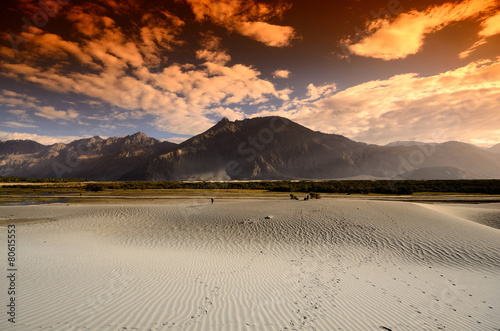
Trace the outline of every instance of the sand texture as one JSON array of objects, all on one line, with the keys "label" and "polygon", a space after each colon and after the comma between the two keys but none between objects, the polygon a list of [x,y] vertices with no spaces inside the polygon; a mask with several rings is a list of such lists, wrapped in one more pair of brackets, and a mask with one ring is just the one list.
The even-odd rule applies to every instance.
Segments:
[{"label": "sand texture", "polygon": [[[13,326],[1,312],[0,330],[403,330],[500,330],[500,230],[493,227],[500,218],[500,204],[450,205],[347,199],[326,199],[305,201],[225,200],[219,199],[212,206],[207,198],[164,204],[160,202],[108,204],[64,204],[0,207],[1,245],[6,246],[6,223],[16,223],[18,244],[17,323]],[[8,286],[3,276],[0,285],[3,293]],[[6,261],[6,250],[2,247],[0,261]]]}]

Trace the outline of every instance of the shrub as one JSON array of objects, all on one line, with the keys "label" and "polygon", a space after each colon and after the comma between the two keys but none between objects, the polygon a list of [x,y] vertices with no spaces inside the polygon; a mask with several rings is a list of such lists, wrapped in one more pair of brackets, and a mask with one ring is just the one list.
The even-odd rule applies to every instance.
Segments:
[{"label": "shrub", "polygon": [[319,193],[316,193],[312,192],[310,193],[309,194],[311,199],[320,199],[321,197]]},{"label": "shrub", "polygon": [[91,184],[87,184],[86,189],[88,191],[97,192],[104,191],[104,187],[102,185],[94,183],[89,183]]}]

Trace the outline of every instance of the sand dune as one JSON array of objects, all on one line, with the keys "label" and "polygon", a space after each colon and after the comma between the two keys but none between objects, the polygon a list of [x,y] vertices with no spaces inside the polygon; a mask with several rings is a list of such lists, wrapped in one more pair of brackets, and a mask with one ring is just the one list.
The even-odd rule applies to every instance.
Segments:
[{"label": "sand dune", "polygon": [[[207,330],[500,330],[500,230],[477,223],[498,213],[499,204],[473,207],[346,199],[339,200],[329,199],[306,201],[219,200],[212,206],[204,199],[171,203],[92,205],[46,205],[15,207],[0,207],[0,219],[10,219],[17,224],[19,268],[18,322],[14,327],[2,317],[0,330],[161,330],[172,329]],[[52,221],[26,222],[41,218]],[[6,232],[4,227],[1,234],[3,243]],[[2,250],[2,262],[7,254]],[[0,285],[7,286],[4,278]]]},{"label": "sand dune", "polygon": [[434,210],[446,214],[452,215],[462,219],[471,221],[486,225],[500,230],[500,204],[496,203],[490,203],[482,204],[444,204],[422,205]]}]

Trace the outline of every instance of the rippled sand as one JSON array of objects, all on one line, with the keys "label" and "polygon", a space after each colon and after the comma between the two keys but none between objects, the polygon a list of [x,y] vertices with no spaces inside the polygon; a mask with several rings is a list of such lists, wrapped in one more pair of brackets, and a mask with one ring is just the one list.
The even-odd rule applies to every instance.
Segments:
[{"label": "rippled sand", "polygon": [[[17,224],[18,252],[18,290],[17,322],[14,328],[4,316],[0,321],[0,330],[155,330],[176,329],[201,330],[404,330],[500,330],[500,230],[484,225],[500,219],[500,204],[466,206],[346,199],[328,199],[304,201],[219,200],[211,206],[206,199],[177,201],[164,204],[158,201],[152,203],[56,205],[0,207],[0,218]],[[2,225],[0,237],[4,246],[7,229]],[[6,251],[1,249],[1,260],[6,262]],[[5,289],[8,283],[3,279],[0,284]]]}]

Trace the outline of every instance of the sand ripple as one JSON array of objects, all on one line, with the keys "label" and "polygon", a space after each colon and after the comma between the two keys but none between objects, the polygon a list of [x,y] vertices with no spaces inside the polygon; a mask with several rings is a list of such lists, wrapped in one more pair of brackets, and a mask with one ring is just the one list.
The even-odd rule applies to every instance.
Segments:
[{"label": "sand ripple", "polygon": [[162,330],[170,329],[211,330],[499,330],[500,230],[484,225],[480,217],[492,218],[498,210],[492,205],[485,210],[479,207],[456,207],[395,202],[322,199],[310,201],[217,201],[214,205],[198,200],[165,205],[155,204],[0,207],[0,217],[19,219],[48,218],[53,222],[19,222],[19,321],[14,329],[4,318],[0,321],[1,330]]}]

